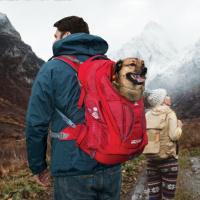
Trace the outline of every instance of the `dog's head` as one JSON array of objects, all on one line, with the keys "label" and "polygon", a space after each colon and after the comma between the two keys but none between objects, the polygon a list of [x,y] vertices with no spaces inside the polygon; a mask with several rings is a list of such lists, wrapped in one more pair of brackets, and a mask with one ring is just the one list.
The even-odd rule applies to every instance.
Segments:
[{"label": "dog's head", "polygon": [[142,98],[142,94],[145,88],[145,84],[147,69],[144,64],[144,61],[140,59],[134,58],[125,58],[127,59],[117,61],[115,65],[114,66],[115,80],[113,83],[113,87],[124,97],[130,101],[135,102],[136,102]]}]

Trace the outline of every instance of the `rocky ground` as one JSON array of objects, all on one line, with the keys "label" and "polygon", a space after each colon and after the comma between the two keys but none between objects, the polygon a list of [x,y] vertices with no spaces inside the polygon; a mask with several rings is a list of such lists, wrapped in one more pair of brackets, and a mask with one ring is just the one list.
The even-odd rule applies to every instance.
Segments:
[{"label": "rocky ground", "polygon": [[[179,157],[179,170],[177,187],[176,196],[175,200],[200,200],[200,156],[190,156],[184,155]],[[131,196],[128,197],[124,200],[148,200],[148,196],[147,183],[145,177],[145,166],[142,171],[137,175],[137,180],[134,185],[133,188]]]},{"label": "rocky ground", "polygon": [[149,194],[148,196],[148,191],[146,177],[145,173],[146,167],[145,165],[143,169],[139,174],[138,177],[137,181],[138,180],[134,185],[131,196],[132,197],[128,199],[130,200],[148,200]]},{"label": "rocky ground", "polygon": [[[188,200],[192,199],[193,200],[200,200],[200,156],[195,156],[191,157],[188,157],[184,160],[186,161],[186,165],[181,168],[183,169],[179,170],[179,174],[178,191],[180,192],[178,200],[180,199],[181,200],[183,199]],[[182,196],[181,194],[182,192]]]}]

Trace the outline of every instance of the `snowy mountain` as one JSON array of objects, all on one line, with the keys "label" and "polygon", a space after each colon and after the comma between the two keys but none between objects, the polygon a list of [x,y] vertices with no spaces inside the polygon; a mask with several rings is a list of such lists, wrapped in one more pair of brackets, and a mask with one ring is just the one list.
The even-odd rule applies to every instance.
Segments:
[{"label": "snowy mountain", "polygon": [[178,52],[170,41],[168,37],[165,32],[161,26],[154,22],[149,22],[144,29],[142,33],[138,36],[133,38],[130,42],[123,45],[121,49],[119,49],[119,51],[111,53],[109,57],[115,61],[119,59],[122,59],[128,57],[136,57],[144,60],[147,67],[152,69],[148,71],[148,81],[149,81],[157,74],[164,71],[169,67],[169,63],[173,61],[177,56]]},{"label": "snowy mountain", "polygon": [[110,58],[116,61],[120,58],[122,59],[128,57],[137,57],[143,59],[148,70],[146,85],[146,88],[153,89],[163,87],[161,88],[166,88],[168,93],[171,97],[172,102],[172,106],[177,112],[179,117],[184,118],[196,118],[200,116],[200,48],[200,39],[196,44],[186,47],[181,51],[177,51],[165,33],[164,29],[159,25],[154,22],[149,22],[142,32],[139,36],[133,38],[130,42],[123,45],[120,50],[109,55]]},{"label": "snowy mountain", "polygon": [[12,35],[21,40],[21,36],[20,35],[15,29],[10,22],[5,14],[1,13],[0,14],[0,23],[1,21],[0,26],[0,32],[3,33],[9,34]]},{"label": "snowy mountain", "polygon": [[155,76],[147,85],[147,87],[152,88],[157,88],[159,87],[166,88],[168,92],[172,99],[172,106],[178,113],[180,117],[185,118],[198,118],[200,115],[200,78],[199,80],[200,74],[200,40],[192,47],[194,48],[188,47],[190,48],[185,49],[182,55],[176,62],[172,63],[169,69],[164,73]]},{"label": "snowy mountain", "polygon": [[34,79],[40,67],[44,62],[44,61],[37,57],[29,45],[25,44],[21,39],[20,35],[15,29],[10,22],[6,15],[0,13],[0,73],[0,81],[1,99],[6,100],[24,109],[26,109],[28,102],[33,82]]}]

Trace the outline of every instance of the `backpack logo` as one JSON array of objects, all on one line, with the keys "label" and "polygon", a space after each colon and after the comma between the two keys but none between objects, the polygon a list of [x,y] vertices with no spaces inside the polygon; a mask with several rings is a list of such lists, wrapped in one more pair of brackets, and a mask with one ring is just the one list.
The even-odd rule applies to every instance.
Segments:
[{"label": "backpack logo", "polygon": [[141,142],[143,140],[141,138],[136,140],[131,140],[131,144],[137,144]]},{"label": "backpack logo", "polygon": [[96,119],[100,119],[99,113],[98,112],[98,108],[97,107],[93,107],[93,112],[90,114]]}]

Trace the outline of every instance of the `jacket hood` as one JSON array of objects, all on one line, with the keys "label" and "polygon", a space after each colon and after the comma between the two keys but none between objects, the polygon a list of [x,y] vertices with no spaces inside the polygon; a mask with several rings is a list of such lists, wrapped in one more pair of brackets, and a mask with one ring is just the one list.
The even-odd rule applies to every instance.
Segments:
[{"label": "jacket hood", "polygon": [[99,55],[103,55],[107,52],[108,48],[108,46],[107,42],[103,39],[101,37],[84,33],[74,33],[76,34],[72,34],[62,39],[55,42],[53,46],[53,53],[55,58],[55,56],[66,55],[83,55],[90,56]]},{"label": "jacket hood", "polygon": [[157,106],[153,108],[152,108],[151,112],[152,110],[152,114],[157,115],[166,114],[171,112],[171,110],[169,106],[165,105],[159,105]]},{"label": "jacket hood", "polygon": [[167,117],[166,115],[170,113],[172,111],[168,106],[164,105],[159,105],[155,107],[150,110],[145,114],[147,122],[146,126],[148,130],[149,129],[164,129],[162,128],[166,125],[165,121],[166,123],[166,117]]}]

